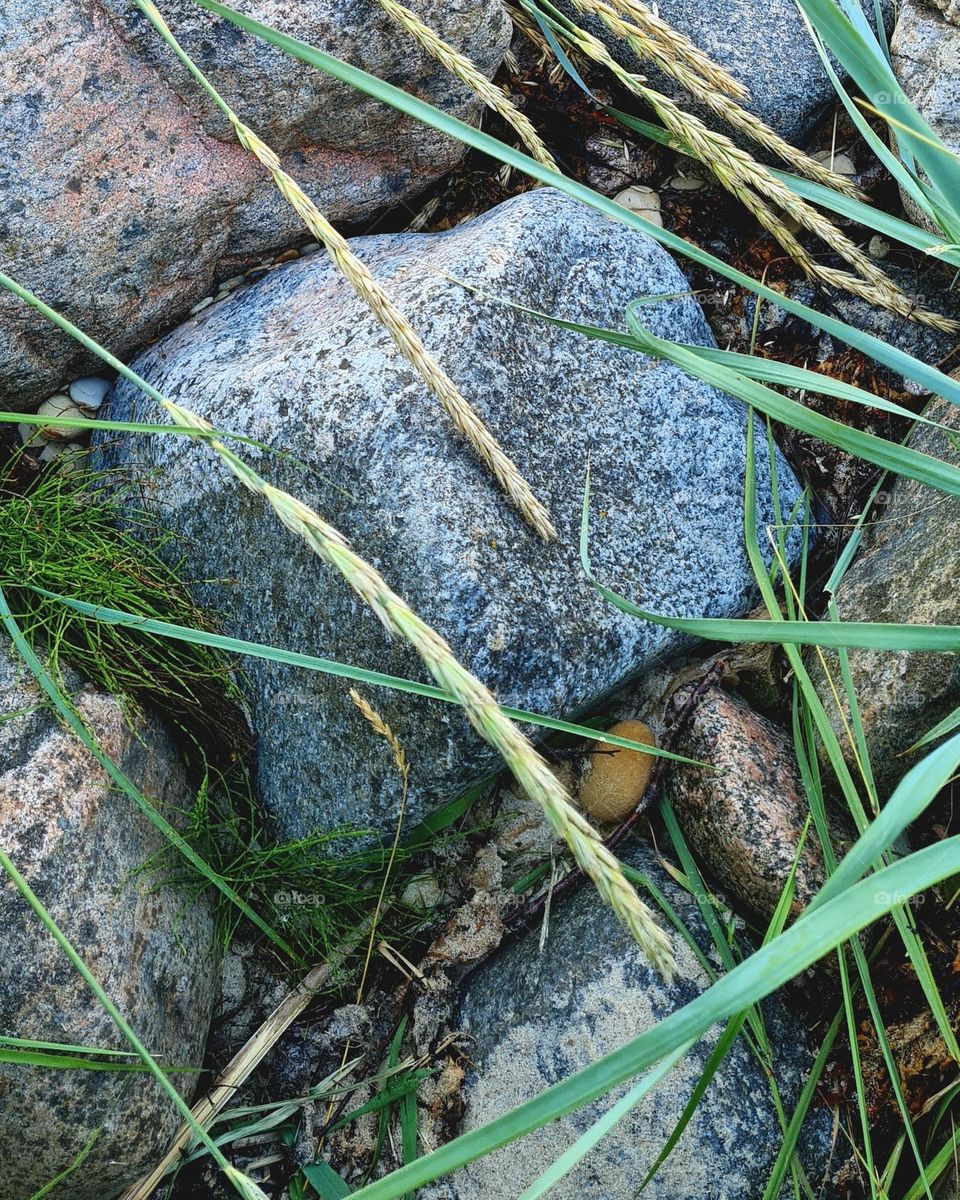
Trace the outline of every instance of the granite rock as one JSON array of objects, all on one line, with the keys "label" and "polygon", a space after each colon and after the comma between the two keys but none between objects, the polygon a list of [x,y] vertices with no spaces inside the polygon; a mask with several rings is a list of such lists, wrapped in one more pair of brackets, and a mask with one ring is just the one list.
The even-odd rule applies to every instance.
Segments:
[{"label": "granite rock", "polygon": [[[468,1073],[464,1087],[465,1113],[460,1132],[470,1131],[635,1038],[701,994],[710,983],[702,966],[679,933],[670,934],[678,969],[674,982],[667,986],[589,887],[553,908],[545,948],[540,952],[538,930],[510,946],[467,979],[457,1023],[470,1037],[470,1058],[477,1066]],[[760,1200],[781,1138],[765,1074],[741,1037],[725,1059],[674,1150],[641,1194],[651,1200]],[[550,1191],[557,1200],[632,1200],[677,1122],[721,1031],[719,1026],[703,1037],[669,1075],[590,1151],[585,1160]],[[627,1090],[625,1083],[604,1099],[562,1118],[418,1193],[425,1200],[512,1200]],[[812,1062],[800,1019],[777,997],[763,1005],[780,1095],[788,1112]],[[649,847],[639,845],[624,857],[662,890],[714,967],[718,965],[694,900],[674,883]],[[829,1195],[830,1112],[814,1107],[801,1137],[801,1155],[815,1195]]]},{"label": "granite rock", "polygon": [[[899,477],[879,495],[876,519],[867,528],[856,556],[835,593],[840,619],[851,621],[960,625],[960,500],[913,481]],[[912,745],[960,704],[960,658],[956,654],[856,649],[847,652],[875,780],[882,800],[889,795],[901,777],[923,756],[924,750],[906,753]],[[809,654],[806,662],[835,731],[853,767],[853,758],[837,704],[818,655]],[[927,426],[918,426],[909,443],[914,449],[959,464],[960,456],[945,433]],[[939,397],[928,405],[924,416],[960,431],[960,409]],[[835,679],[840,679],[837,652],[824,650],[825,660]],[[844,715],[849,722],[849,711],[844,697]]]},{"label": "granite rock", "polygon": [[[134,367],[170,398],[182,400],[220,427],[292,453],[287,459],[244,447],[257,468],[319,509],[506,704],[556,715],[575,713],[678,644],[677,635],[623,615],[586,584],[577,545],[587,460],[592,463],[592,560],[599,578],[658,611],[730,616],[747,610],[755,589],[741,541],[746,415],[739,403],[669,365],[550,325],[463,288],[451,275],[494,295],[575,320],[622,328],[624,306],[637,296],[686,293],[686,278],[658,244],[553,191],[539,188],[447,233],[359,238],[353,245],[508,451],[554,517],[560,538],[545,545],[523,524],[375,320],[326,259],[295,262],[184,325],[137,359]],[[404,676],[423,677],[415,653],[385,631],[348,587],[294,538],[199,445],[182,438],[152,437],[99,442],[98,464],[123,466],[143,482],[143,502],[163,512],[199,601],[220,613],[231,633]],[[257,660],[247,664],[261,795],[288,837],[349,822],[386,832],[395,822],[401,791],[390,752],[351,703],[344,681]],[[411,767],[406,821],[416,821],[499,764],[453,707],[382,689],[372,699],[403,742]],[[660,336],[713,345],[699,304],[684,296],[644,308],[645,317]],[[143,419],[154,410],[131,386],[121,383],[107,405],[112,419]],[[759,455],[761,523],[772,520],[765,455]],[[797,495],[796,482],[781,459],[781,493],[787,509]]]},{"label": "granite rock", "polygon": [[[809,812],[790,739],[780,728],[757,714],[741,698],[714,687],[701,698],[675,748],[677,752],[710,764],[716,773],[675,763],[670,771],[669,795],[686,840],[728,898],[767,922],[772,917],[793,866],[803,827]],[[823,883],[823,861],[813,830],[806,840],[797,868],[792,914],[797,916]]]},{"label": "granite rock", "polygon": [[[957,6],[942,0],[943,12],[924,0],[906,0],[899,6],[897,23],[891,43],[891,63],[903,91],[947,147],[955,153],[960,152],[960,26],[957,19]],[[902,192],[905,207],[911,219],[934,232],[940,232],[910,196]]]},{"label": "granite rock", "polygon": [[[8,0],[0,9],[0,254],[7,271],[121,357],[169,327],[219,283],[275,250],[312,237],[278,193],[267,173],[237,142],[223,116],[189,77],[143,16],[125,0]],[[162,9],[170,27],[243,120],[264,137],[332,221],[354,220],[409,199],[456,163],[463,147],[329,78],[185,0],[170,0]],[[248,14],[373,72],[461,118],[473,119],[479,110],[472,94],[420,50],[376,5],[344,0],[295,5],[288,0],[251,0],[239,6]],[[5,291],[0,294],[0,408],[24,409],[96,363],[70,339]],[[511,25],[499,0],[418,0],[412,6],[436,30],[492,76],[509,45]]]},{"label": "granite rock", "polygon": [[[111,782],[82,744],[56,721],[16,653],[0,647],[0,844],[148,1048],[165,1064],[200,1067],[218,981],[209,904],[193,904],[147,875],[132,874],[165,844],[162,835]],[[115,1195],[157,1159],[179,1124],[179,1116],[153,1080],[137,1075],[5,1065],[0,1065],[0,1195],[5,1200],[25,1200],[71,1164],[101,1124],[102,1129],[80,1168],[56,1188],[56,1200],[104,1200]],[[125,1040],[7,878],[0,880],[0,1034],[91,1047],[128,1049]],[[117,700],[67,675],[66,683],[79,712],[107,753],[171,819],[193,799],[178,752],[155,717],[141,717],[131,728]],[[196,1076],[183,1073],[170,1078],[186,1098],[195,1087]]]}]

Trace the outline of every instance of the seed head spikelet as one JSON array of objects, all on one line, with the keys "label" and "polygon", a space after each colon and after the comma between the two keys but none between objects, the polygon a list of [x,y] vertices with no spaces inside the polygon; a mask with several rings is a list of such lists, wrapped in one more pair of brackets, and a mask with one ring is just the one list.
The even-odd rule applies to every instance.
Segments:
[{"label": "seed head spikelet", "polygon": [[455,76],[468,85],[483,102],[499,114],[517,133],[533,158],[552,169],[558,170],[557,165],[526,115],[516,108],[506,95],[479,70],[470,59],[444,41],[412,11],[396,0],[377,0],[382,8],[399,26],[416,39],[425,50]]},{"label": "seed head spikelet", "polygon": [[174,52],[229,119],[240,144],[259,161],[271,175],[278,190],[326,249],[339,269],[439,401],[441,406],[530,526],[547,541],[557,536],[545,506],[538,500],[521,473],[443,369],[423,345],[415,331],[339,233],[281,165],[278,155],[252,130],[243,123],[175,39],[152,0],[134,0]]},{"label": "seed head spikelet", "polygon": [[[626,70],[611,54],[605,43],[566,18],[557,31],[577,52],[611,72],[619,82],[653,108],[666,128],[688,153],[709,167],[720,183],[739,199],[799,263],[810,276],[930,326],[953,333],[960,326],[954,321],[919,307],[883,271],[829,220],[782,183],[764,166],[724,135],[714,132],[697,118],[683,111],[674,101],[648,86],[643,78]],[[861,277],[819,264],[799,243],[775,209],[780,209],[822,240],[850,264]],[[604,0],[573,0],[579,6],[604,4]]]}]

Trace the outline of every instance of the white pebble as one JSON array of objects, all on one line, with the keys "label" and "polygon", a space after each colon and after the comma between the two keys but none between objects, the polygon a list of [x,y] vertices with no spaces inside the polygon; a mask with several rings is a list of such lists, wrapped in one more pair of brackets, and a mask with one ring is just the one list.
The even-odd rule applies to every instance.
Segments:
[{"label": "white pebble", "polygon": [[48,442],[44,446],[39,456],[40,461],[46,463],[51,462],[63,453],[67,446],[66,442]]},{"label": "white pebble", "polygon": [[868,245],[868,253],[871,258],[878,261],[886,257],[891,248],[890,244],[878,235],[873,235],[870,239]]},{"label": "white pebble", "polygon": [[74,380],[69,386],[69,396],[77,404],[87,409],[98,410],[111,386],[110,380],[100,377],[89,376]]},{"label": "white pebble", "polygon": [[320,249],[320,244],[316,242],[309,242],[300,249],[300,256],[306,256],[314,253]]},{"label": "white pebble", "polygon": [[[87,415],[68,395],[58,394],[41,403],[37,415],[47,418],[82,418]],[[59,425],[53,422],[39,427],[40,436],[43,440],[68,441],[83,437],[86,431],[77,427]]]},{"label": "white pebble", "polygon": [[190,309],[189,314],[190,316],[196,315],[204,310],[213,304],[214,299],[211,295],[196,304]]},{"label": "white pebble", "polygon": [[244,282],[244,275],[237,275],[223,282],[220,286],[220,292],[229,292],[234,290]]},{"label": "white pebble", "polygon": [[843,152],[835,153],[829,150],[823,150],[811,155],[812,159],[831,170],[838,175],[851,178],[857,175],[857,171],[855,165],[849,155]]},{"label": "white pebble", "polygon": [[437,906],[442,898],[442,892],[439,884],[435,877],[429,875],[425,875],[411,881],[404,889],[401,895],[401,903],[410,908],[423,912],[429,911]]},{"label": "white pebble", "polygon": [[689,174],[678,174],[669,180],[668,185],[672,190],[685,191],[698,191],[703,189],[706,185],[706,180],[700,176]]},{"label": "white pebble", "polygon": [[88,448],[75,443],[55,442],[49,442],[44,447],[38,458],[43,463],[48,463],[56,461],[58,473],[71,473],[84,467],[88,454]]},{"label": "white pebble", "polygon": [[663,223],[660,214],[660,197],[653,189],[643,185],[634,185],[623,190],[614,197],[615,202],[629,210],[643,216],[652,223],[662,227]]}]

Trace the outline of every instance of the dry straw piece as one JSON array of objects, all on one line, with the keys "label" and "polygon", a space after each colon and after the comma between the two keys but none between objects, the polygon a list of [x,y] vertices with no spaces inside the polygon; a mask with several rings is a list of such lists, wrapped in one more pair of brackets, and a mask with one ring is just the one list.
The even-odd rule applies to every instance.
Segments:
[{"label": "dry straw piece", "polygon": [[507,96],[476,67],[471,60],[444,41],[410,9],[394,0],[377,0],[382,8],[402,29],[409,34],[433,57],[451,73],[468,85],[485,104],[496,112],[515,130],[533,158],[552,170],[560,170],[527,116],[517,109]]},{"label": "dry straw piece", "polygon": [[409,776],[409,763],[402,745],[391,727],[372,706],[355,688],[350,688],[349,693],[351,700],[374,730],[388,743],[393,752],[395,764],[402,781],[406,786]]},{"label": "dry straw piece", "polygon": [[134,0],[188,70],[228,118],[241,145],[267,169],[280,192],[317,239],[323,243],[335,264],[439,401],[441,406],[530,526],[546,541],[557,537],[548,512],[514,464],[451,379],[424,346],[414,330],[342,237],[282,166],[276,153],[252,130],[245,126],[177,41],[152,0]]}]

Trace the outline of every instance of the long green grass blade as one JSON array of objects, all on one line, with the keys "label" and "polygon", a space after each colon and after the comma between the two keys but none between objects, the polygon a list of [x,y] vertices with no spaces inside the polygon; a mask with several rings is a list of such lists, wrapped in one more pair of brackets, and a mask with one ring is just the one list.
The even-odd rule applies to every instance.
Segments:
[{"label": "long green grass blade", "polygon": [[[39,594],[62,603],[65,607],[96,620],[187,643],[212,647],[229,653],[264,659],[344,678],[374,686],[380,686],[448,703],[457,703],[456,698],[436,686],[340,662],[154,619],[74,599],[40,588],[30,588]],[[501,705],[501,711],[512,719],[554,731],[602,743],[639,751],[653,756],[709,769],[708,765],[667,751],[586,726],[545,715]]]},{"label": "long green grass blade", "polygon": [[600,1097],[702,1035],[717,1022],[726,1020],[775,990],[890,910],[892,896],[909,896],[934,885],[960,869],[960,837],[953,837],[914,853],[852,887],[808,915],[720,979],[705,992],[637,1038],[481,1128],[469,1132],[428,1155],[355,1193],[357,1200],[394,1200]]},{"label": "long green grass blade", "polygon": [[[792,300],[682,238],[659,227],[590,188],[536,162],[527,155],[394,86],[366,72],[214,0],[194,0],[199,5],[329,75],[415,119],[538,180],[551,185],[609,217],[650,236],[673,251],[712,270],[865,353],[894,370],[926,386],[930,390],[960,404],[960,383],[903,351],[844,322]],[[9,286],[12,281],[0,274],[0,285]]]}]

